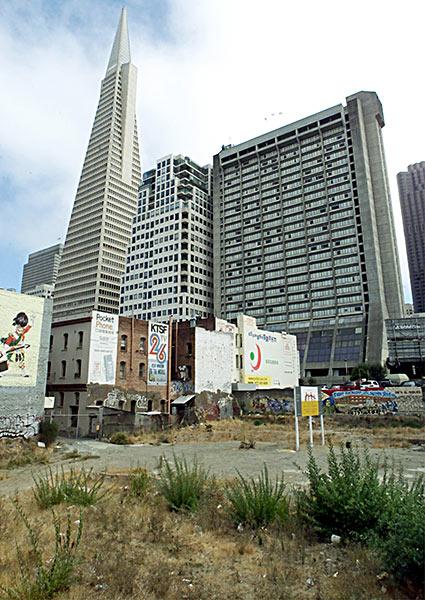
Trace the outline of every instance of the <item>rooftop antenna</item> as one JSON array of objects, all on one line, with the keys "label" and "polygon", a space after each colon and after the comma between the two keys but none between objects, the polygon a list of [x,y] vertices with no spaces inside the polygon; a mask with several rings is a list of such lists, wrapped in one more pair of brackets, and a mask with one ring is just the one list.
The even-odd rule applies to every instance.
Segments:
[{"label": "rooftop antenna", "polygon": [[282,112],[278,112],[276,113],[271,113],[267,114],[264,118],[265,121],[269,120],[273,120],[273,118],[279,117],[284,114]]}]

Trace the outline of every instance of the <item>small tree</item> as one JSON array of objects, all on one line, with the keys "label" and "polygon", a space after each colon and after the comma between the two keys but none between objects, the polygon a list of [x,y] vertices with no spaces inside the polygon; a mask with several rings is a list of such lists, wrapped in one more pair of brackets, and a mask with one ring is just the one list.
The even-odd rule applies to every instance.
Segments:
[{"label": "small tree", "polygon": [[360,363],[352,369],[350,376],[350,380],[354,381],[362,379],[373,379],[379,381],[384,378],[387,372],[387,368],[379,363]]},{"label": "small tree", "polygon": [[362,379],[367,379],[369,376],[369,371],[368,364],[366,363],[361,363],[352,368],[350,375],[350,380],[354,381]]},{"label": "small tree", "polygon": [[39,423],[39,428],[38,437],[39,441],[44,442],[48,446],[54,443],[57,438],[58,434],[58,426],[57,422],[44,420]]}]

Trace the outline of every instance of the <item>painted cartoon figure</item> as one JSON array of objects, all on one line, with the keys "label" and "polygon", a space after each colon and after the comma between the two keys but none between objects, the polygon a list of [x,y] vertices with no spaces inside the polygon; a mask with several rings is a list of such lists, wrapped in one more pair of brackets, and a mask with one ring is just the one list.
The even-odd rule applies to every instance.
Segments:
[{"label": "painted cartoon figure", "polygon": [[29,348],[29,344],[25,344],[24,340],[26,335],[31,328],[27,315],[23,312],[19,312],[13,320],[12,324],[15,328],[14,332],[9,333],[7,337],[0,338],[0,341],[4,348],[0,348],[0,365],[2,365],[1,371],[8,370],[8,363],[15,363],[19,368],[23,377],[29,377],[26,373],[25,356],[25,351]]}]

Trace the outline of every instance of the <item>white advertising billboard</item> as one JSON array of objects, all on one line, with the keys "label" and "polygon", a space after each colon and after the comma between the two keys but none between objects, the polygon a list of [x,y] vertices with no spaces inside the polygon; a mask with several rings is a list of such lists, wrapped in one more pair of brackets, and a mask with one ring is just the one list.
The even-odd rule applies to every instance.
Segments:
[{"label": "white advertising billboard", "polygon": [[0,291],[0,387],[29,387],[36,385],[44,306],[44,299],[27,295]]},{"label": "white advertising billboard", "polygon": [[119,319],[118,315],[114,315],[93,310],[92,314],[88,376],[88,383],[107,384],[114,385],[116,374],[117,349],[118,337],[118,327]]},{"label": "white advertising billboard", "polygon": [[169,328],[168,324],[157,323],[149,322],[149,329],[148,364],[148,385],[161,385],[166,386],[168,377]]},{"label": "white advertising billboard", "polygon": [[296,341],[295,336],[285,335],[278,333],[263,331],[254,328],[246,327],[243,334],[243,383],[254,384],[261,388],[276,388],[291,387],[298,384],[298,375]]}]

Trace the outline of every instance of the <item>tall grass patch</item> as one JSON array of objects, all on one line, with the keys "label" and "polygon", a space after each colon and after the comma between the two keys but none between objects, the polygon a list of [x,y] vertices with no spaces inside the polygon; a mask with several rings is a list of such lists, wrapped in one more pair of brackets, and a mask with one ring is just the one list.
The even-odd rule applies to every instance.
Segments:
[{"label": "tall grass patch", "polygon": [[21,550],[17,546],[17,555],[19,566],[19,575],[17,582],[13,585],[0,589],[0,598],[7,600],[48,600],[54,597],[57,593],[67,590],[74,581],[74,574],[77,561],[77,552],[80,544],[83,528],[82,514],[73,526],[71,516],[68,512],[64,532],[61,531],[62,523],[52,510],[55,544],[53,555],[47,559],[43,555],[39,534],[31,524],[27,516],[17,500],[15,500],[15,507],[27,531],[30,549],[34,564],[25,561]]},{"label": "tall grass patch", "polygon": [[206,489],[208,481],[208,472],[195,460],[190,466],[187,462],[185,458],[179,458],[174,455],[172,464],[168,459],[164,458],[162,462],[161,473],[158,484],[160,492],[162,493],[171,509],[176,511],[181,510],[195,511],[198,507],[200,501]]},{"label": "tall grass patch", "polygon": [[226,496],[229,503],[229,510],[232,521],[236,524],[243,524],[253,528],[257,528],[268,525],[278,520],[283,523],[288,514],[288,506],[287,499],[285,495],[285,485],[283,481],[283,472],[280,479],[271,480],[268,473],[267,467],[265,464],[258,479],[252,478],[245,478],[238,470],[238,477],[226,486]]},{"label": "tall grass patch", "polygon": [[34,484],[33,491],[34,497],[39,507],[45,509],[63,503],[72,504],[82,506],[90,506],[95,504],[108,493],[108,490],[102,489],[104,484],[105,474],[94,474],[92,469],[87,470],[83,469],[79,471],[72,469],[67,473],[62,469],[53,473],[51,468],[45,476],[33,476]]}]

